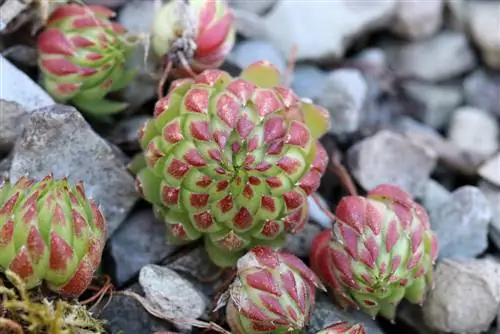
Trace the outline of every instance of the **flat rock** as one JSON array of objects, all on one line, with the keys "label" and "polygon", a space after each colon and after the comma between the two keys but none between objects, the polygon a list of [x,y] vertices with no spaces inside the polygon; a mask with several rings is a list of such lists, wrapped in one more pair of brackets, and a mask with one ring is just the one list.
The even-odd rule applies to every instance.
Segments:
[{"label": "flat rock", "polygon": [[344,135],[356,132],[359,128],[361,120],[363,107],[367,98],[368,88],[367,84],[361,72],[355,69],[340,69],[335,70],[328,74],[322,93],[317,102],[324,107],[328,109],[330,115],[329,132],[336,135]]},{"label": "flat rock", "polygon": [[236,45],[228,56],[228,59],[241,68],[244,68],[260,60],[266,60],[273,64],[283,75],[286,71],[287,67],[287,62],[284,54],[272,44],[264,40],[247,40]]},{"label": "flat rock", "polygon": [[27,75],[16,67],[1,55],[0,56],[0,99],[18,103],[20,105],[28,112],[40,108],[53,105],[54,101],[48,94]]},{"label": "flat rock", "polygon": [[444,1],[442,0],[419,1],[399,0],[397,5],[394,24],[391,27],[391,31],[399,36],[412,40],[424,39],[435,34],[443,24],[443,17]]},{"label": "flat rock", "polygon": [[342,57],[347,47],[357,38],[372,30],[386,26],[389,22],[395,8],[396,0],[374,0],[369,2],[363,1],[321,2],[313,2],[305,0],[280,0],[264,19],[267,36],[271,41],[281,49],[282,53],[288,55],[294,46],[297,46],[297,60],[322,60]]},{"label": "flat rock", "polygon": [[474,1],[468,3],[469,25],[471,35],[475,42],[481,50],[483,60],[489,67],[496,70],[500,70],[500,3],[496,1]]},{"label": "flat rock", "polygon": [[496,119],[492,114],[477,108],[468,106],[464,106],[454,111],[448,130],[448,137],[451,142],[459,148],[463,150],[486,158],[494,154],[499,148],[499,137],[500,133],[498,123]]},{"label": "flat rock", "polygon": [[437,129],[444,127],[448,122],[452,113],[463,101],[463,93],[462,89],[459,85],[449,84],[438,84],[428,83],[414,80],[410,80],[403,83],[403,90],[411,99],[417,103],[419,107],[418,116],[425,123]]},{"label": "flat rock", "polygon": [[439,258],[472,258],[480,254],[487,249],[488,242],[487,238],[488,232],[488,227],[492,217],[492,211],[487,199],[484,195],[477,187],[471,186],[463,186],[454,191],[449,199],[436,210],[432,212],[429,212],[432,229],[436,232],[440,245]]},{"label": "flat rock", "polygon": [[10,179],[15,180],[24,175],[36,179],[40,179],[52,172],[57,179],[67,175],[71,181],[84,181],[87,195],[95,200],[100,206],[108,222],[108,238],[123,221],[138,198],[134,184],[134,179],[128,172],[125,166],[107,142],[97,135],[76,109],[72,107],[58,104],[31,112],[25,120],[25,129],[14,146],[12,163],[10,171]]},{"label": "flat rock", "polygon": [[478,172],[481,177],[486,180],[500,187],[500,152],[493,157],[484,163],[480,168]]},{"label": "flat rock", "polygon": [[400,187],[412,195],[418,197],[422,196],[427,182],[431,173],[435,168],[437,158],[435,154],[419,146],[414,144],[409,140],[397,133],[387,130],[382,130],[374,135],[363,140],[352,146],[348,151],[347,161],[351,172],[355,178],[366,191],[370,190],[381,184],[392,184]]},{"label": "flat rock", "polygon": [[499,304],[497,286],[500,272],[499,265],[489,260],[473,260],[460,262],[446,259],[438,263],[434,275],[434,287],[429,293],[423,307],[424,320],[427,325],[440,331],[458,333],[480,333],[488,330],[496,317]]},{"label": "flat rock", "polygon": [[[198,291],[190,282],[169,268],[156,265],[147,265],[141,269],[139,277],[139,282],[145,293],[146,298],[150,301],[163,313],[167,314],[171,317],[176,318],[194,320],[201,316],[204,312],[208,304],[208,302],[203,294]],[[188,330],[189,326],[183,321],[174,324],[181,330]]]},{"label": "flat rock", "polygon": [[26,112],[24,108],[19,104],[15,102],[0,99],[0,153],[4,153],[9,151],[13,146],[15,141],[22,131],[22,119]]},{"label": "flat rock", "polygon": [[494,185],[486,181],[480,180],[478,185],[480,189],[487,199],[489,203],[492,210],[492,218],[490,226],[490,236],[493,242],[499,250],[500,248],[500,187]]},{"label": "flat rock", "polygon": [[464,93],[467,104],[474,106],[492,113],[500,117],[500,99],[499,95],[500,87],[500,74],[489,71],[485,71],[484,69],[478,69],[469,75],[464,81]]},{"label": "flat rock", "polygon": [[315,102],[321,95],[324,87],[327,81],[328,73],[320,69],[313,65],[298,65],[295,69],[293,77],[292,86],[291,86],[295,93],[301,97],[309,98]]},{"label": "flat rock", "polygon": [[353,310],[343,310],[335,306],[327,294],[323,293],[318,293],[316,300],[316,305],[313,311],[308,325],[306,331],[307,334],[314,334],[335,322],[345,321],[351,324],[361,323],[365,328],[366,334],[382,334],[384,333],[375,320],[374,320],[364,312]]},{"label": "flat rock", "polygon": [[[111,299],[109,305],[101,310],[97,309],[100,318],[107,320],[107,327],[110,333],[132,334],[145,333],[152,333],[156,331],[167,331],[172,329],[172,325],[165,321],[155,317],[147,312],[141,304],[131,297],[115,294]],[[143,295],[143,291],[140,285],[136,283],[126,291]],[[104,301],[99,305],[105,305]]]},{"label": "flat rock", "polygon": [[103,265],[107,268],[114,268],[111,276],[115,285],[121,286],[131,280],[134,276],[138,274],[141,268],[146,265],[152,263],[158,263],[176,251],[179,247],[166,244],[166,228],[165,223],[156,219],[151,209],[143,209],[134,212],[125,220],[110,239],[107,246],[107,255],[103,259]]},{"label": "flat rock", "polygon": [[392,47],[388,49],[389,63],[395,72],[397,76],[407,78],[419,79],[424,81],[435,82],[447,80],[457,77],[473,69],[477,64],[477,60],[474,54],[465,34],[459,32],[449,31],[443,31],[432,38],[405,44],[404,45]]},{"label": "flat rock", "polygon": [[304,227],[301,231],[294,234],[287,235],[287,241],[284,246],[285,250],[294,254],[299,257],[304,258],[308,258],[310,247],[311,249],[313,239],[324,229],[320,226],[311,222],[307,222]]},{"label": "flat rock", "polygon": [[277,0],[261,0],[257,1],[239,0],[228,0],[231,7],[251,12],[257,14],[262,14],[269,10],[276,4]]}]

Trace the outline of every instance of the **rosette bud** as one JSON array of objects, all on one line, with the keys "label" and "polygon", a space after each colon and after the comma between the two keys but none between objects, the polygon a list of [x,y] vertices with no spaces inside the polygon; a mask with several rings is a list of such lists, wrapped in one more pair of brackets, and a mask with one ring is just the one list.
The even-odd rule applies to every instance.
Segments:
[{"label": "rosette bud", "polygon": [[345,322],[337,322],[318,332],[315,334],[364,334],[366,333],[364,327],[360,324],[350,325],[349,323]]},{"label": "rosette bud", "polygon": [[77,297],[85,291],[100,263],[107,232],[105,218],[95,202],[87,198],[82,183],[72,184],[66,179],[57,180],[50,175],[39,181],[32,180],[22,177],[15,183],[5,181],[0,187],[0,267],[1,271],[10,270],[22,278],[29,290],[45,282],[48,288],[62,296]]},{"label": "rosette bud", "polygon": [[389,319],[394,319],[396,308],[404,297],[411,303],[423,303],[427,288],[432,282],[433,264],[437,256],[438,244],[436,236],[431,229],[428,216],[423,207],[414,201],[407,193],[392,185],[380,185],[368,193],[366,197],[358,196],[349,196],[342,199],[336,209],[337,220],[333,228],[322,232],[314,239],[310,254],[311,267],[315,272],[331,290],[335,300],[341,307],[353,307],[360,308],[373,317],[380,315]]}]

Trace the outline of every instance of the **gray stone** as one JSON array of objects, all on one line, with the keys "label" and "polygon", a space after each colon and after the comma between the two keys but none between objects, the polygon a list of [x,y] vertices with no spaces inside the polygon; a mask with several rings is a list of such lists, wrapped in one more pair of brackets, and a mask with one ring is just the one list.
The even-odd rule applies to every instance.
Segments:
[{"label": "gray stone", "polygon": [[343,310],[334,305],[328,295],[319,292],[316,298],[316,304],[306,329],[306,334],[314,334],[335,322],[345,321],[353,325],[359,323],[364,326],[366,334],[383,334],[382,329],[378,326],[377,322],[361,311],[351,310]]},{"label": "gray stone", "polygon": [[395,19],[394,23],[391,27],[391,31],[400,36],[412,40],[423,39],[433,35],[439,30],[443,22],[443,18],[444,0],[438,0],[420,1],[416,0],[399,0],[396,11]]},{"label": "gray stone", "polygon": [[[165,321],[157,318],[147,312],[141,304],[131,297],[122,295],[115,294],[111,299],[109,304],[100,310],[100,306],[96,310],[99,317],[107,321],[107,327],[111,333],[131,334],[146,333],[153,333],[157,331],[172,330],[172,325]],[[136,293],[142,296],[143,292],[138,282],[125,291]],[[100,305],[106,305],[105,300]]]},{"label": "gray stone", "polygon": [[229,4],[234,8],[251,12],[257,14],[262,14],[271,9],[275,4],[278,0],[260,0],[256,1],[252,0],[229,0]]},{"label": "gray stone", "polygon": [[348,151],[348,165],[352,174],[355,178],[366,191],[370,190],[381,184],[392,184],[400,187],[412,195],[418,197],[422,196],[427,182],[431,173],[435,169],[437,157],[434,153],[429,151],[420,146],[414,144],[409,140],[397,133],[387,130],[382,130],[373,136],[365,139],[352,146]]},{"label": "gray stone", "polygon": [[4,180],[8,179],[12,156],[10,155],[3,159],[0,159],[0,185],[2,182],[2,180]]},{"label": "gray stone", "polygon": [[479,168],[478,172],[481,177],[486,180],[500,187],[500,152],[493,157],[487,161]]},{"label": "gray stone", "polygon": [[424,323],[423,318],[423,314],[422,307],[416,304],[412,304],[405,300],[401,300],[403,301],[398,305],[396,317],[397,317],[396,322],[399,324],[403,324],[407,326],[412,328],[415,334],[443,334],[438,331],[432,329]]},{"label": "gray stone", "polygon": [[468,3],[469,25],[471,36],[482,52],[482,57],[485,62],[491,69],[500,70],[500,2],[496,1],[474,1]]},{"label": "gray stone", "polygon": [[319,104],[328,109],[330,115],[329,132],[338,135],[343,135],[355,132],[359,129],[363,107],[367,98],[368,88],[367,84],[362,74],[357,69],[339,69],[329,73],[321,95],[318,99]]},{"label": "gray stone", "polygon": [[494,116],[480,109],[472,107],[466,106],[458,109],[454,111],[448,130],[448,137],[451,142],[459,148],[467,152],[473,153],[485,158],[490,156],[498,150],[499,146],[499,135],[500,135],[498,123]]},{"label": "gray stone", "polygon": [[253,63],[260,60],[267,60],[272,64],[283,74],[286,72],[287,62],[284,55],[272,44],[266,41],[260,40],[249,40],[236,44],[227,58],[242,69]]},{"label": "gray stone", "polygon": [[461,75],[473,69],[477,64],[477,60],[467,39],[463,33],[451,31],[443,31],[434,37],[420,41],[410,43],[397,47],[389,48],[388,52],[389,58],[389,62],[393,68],[397,76],[407,78],[419,79],[424,81],[435,82],[451,79]]},{"label": "gray stone", "polygon": [[345,1],[339,2],[313,2],[305,0],[280,0],[273,9],[264,19],[268,38],[281,49],[283,54],[289,54],[293,47],[297,45],[297,60],[316,60],[340,58],[344,55],[346,49],[357,38],[370,31],[387,25],[395,8],[396,0],[375,0],[368,2]]},{"label": "gray stone", "polygon": [[486,71],[482,69],[478,69],[468,76],[464,81],[464,87],[465,99],[468,104],[490,112],[500,117],[500,97],[498,92],[500,92],[500,74]]},{"label": "gray stone", "polygon": [[140,148],[139,143],[139,134],[142,127],[148,120],[152,118],[150,115],[137,115],[123,120],[117,123],[113,130],[107,138],[111,142],[116,145],[126,147],[131,150],[137,150]]},{"label": "gray stone", "polygon": [[499,304],[497,287],[500,270],[499,265],[489,260],[475,260],[460,262],[447,259],[438,263],[434,276],[434,287],[429,293],[423,307],[424,320],[427,325],[440,331],[458,333],[480,333],[488,330],[496,317]]},{"label": "gray stone", "polygon": [[[191,283],[169,268],[156,265],[147,265],[141,269],[139,277],[139,282],[145,293],[146,298],[162,312],[174,318],[194,320],[201,316],[207,307],[208,303],[204,295],[199,292]],[[173,324],[181,330],[188,330],[191,326],[187,325],[185,321]]]},{"label": "gray stone", "polygon": [[321,70],[315,66],[311,65],[298,65],[295,69],[293,77],[292,85],[291,87],[298,96],[308,98],[315,101],[321,96],[322,92],[327,80],[327,72]]},{"label": "gray stone", "polygon": [[426,184],[424,195],[422,197],[422,204],[428,212],[434,212],[438,211],[440,207],[450,200],[451,196],[451,192],[443,186],[438,182],[432,179],[429,179]]},{"label": "gray stone", "polygon": [[378,48],[367,48],[359,53],[354,59],[354,62],[359,65],[370,74],[376,77],[378,77],[385,74],[388,69],[387,56],[386,52],[382,49]]},{"label": "gray stone", "polygon": [[489,203],[492,211],[492,218],[490,226],[490,236],[493,242],[499,250],[500,248],[500,187],[483,180],[481,180],[478,185],[479,189],[483,192]]},{"label": "gray stone", "polygon": [[233,8],[232,10],[234,17],[234,22],[237,32],[244,37],[248,39],[261,39],[266,38],[266,31],[265,20],[257,14],[249,11]]},{"label": "gray stone", "polygon": [[109,238],[125,218],[132,207],[138,199],[134,184],[134,180],[108,143],[96,134],[76,109],[71,107],[58,104],[51,107],[44,108],[31,112],[25,120],[25,128],[14,147],[12,165],[10,171],[10,178],[14,181],[24,175],[36,179],[40,179],[52,172],[56,178],[68,176],[71,181],[84,181],[87,195],[95,200],[101,207],[108,223],[108,236]]},{"label": "gray stone", "polygon": [[310,247],[311,249],[313,239],[322,231],[322,227],[318,225],[311,222],[306,222],[304,228],[299,232],[292,234],[287,235],[287,241],[285,245],[284,244],[284,249],[294,254],[299,257],[304,258],[308,258]]},{"label": "gray stone", "polygon": [[[130,105],[129,110],[136,110],[146,102],[155,97],[158,78],[154,75],[159,69],[158,61],[151,50],[147,53],[145,47],[144,43],[139,43],[133,50],[127,63],[127,68],[137,69],[138,73],[136,77],[130,81],[123,91],[123,97]],[[119,13],[118,20],[130,33],[141,33],[150,32],[155,13],[158,9],[156,6],[155,1],[151,0],[133,0],[126,3]],[[144,60],[147,54],[146,65]]]},{"label": "gray stone", "polygon": [[31,67],[36,67],[38,62],[37,49],[33,46],[18,44],[19,45],[14,45],[2,51],[2,55],[11,61],[22,66]]},{"label": "gray stone", "polygon": [[492,211],[487,199],[484,195],[477,187],[471,186],[463,186],[454,191],[448,201],[443,204],[435,211],[429,212],[432,229],[436,232],[439,242],[439,258],[473,258],[486,250],[488,242],[487,237],[488,231],[488,227],[492,217]]},{"label": "gray stone", "polygon": [[427,124],[437,129],[441,128],[447,124],[453,111],[463,102],[463,92],[460,86],[451,84],[441,85],[411,80],[403,83],[404,92],[411,98],[421,107],[419,111],[419,117]]},{"label": "gray stone", "polygon": [[333,221],[322,209],[328,209],[328,204],[324,198],[318,193],[315,193],[315,197],[317,198],[320,203],[322,207],[317,204],[313,196],[308,196],[309,218],[324,228],[331,228]]},{"label": "gray stone", "polygon": [[22,122],[23,116],[27,113],[19,103],[4,100],[0,100],[0,153],[4,153],[9,151],[13,146],[15,141],[22,132]]},{"label": "gray stone", "polygon": [[142,209],[141,211],[134,212],[122,223],[120,227],[108,242],[108,250],[115,269],[112,275],[113,280],[117,286],[121,286],[126,283],[136,275],[143,266],[152,263],[158,263],[176,251],[178,246],[168,245],[166,241],[166,228],[165,223],[156,219],[151,209]]},{"label": "gray stone", "polygon": [[32,81],[30,77],[18,69],[0,54],[0,99],[18,103],[27,111],[30,111],[52,105],[54,104],[54,100],[42,88]]}]

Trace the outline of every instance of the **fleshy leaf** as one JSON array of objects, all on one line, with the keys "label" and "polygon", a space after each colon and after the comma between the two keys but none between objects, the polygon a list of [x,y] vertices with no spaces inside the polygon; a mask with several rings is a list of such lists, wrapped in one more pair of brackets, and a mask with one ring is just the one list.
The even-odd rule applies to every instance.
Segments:
[{"label": "fleshy leaf", "polygon": [[276,87],[280,85],[280,74],[277,68],[268,61],[259,61],[252,64],[247,67],[241,72],[240,77],[253,83],[261,88],[271,88]]}]

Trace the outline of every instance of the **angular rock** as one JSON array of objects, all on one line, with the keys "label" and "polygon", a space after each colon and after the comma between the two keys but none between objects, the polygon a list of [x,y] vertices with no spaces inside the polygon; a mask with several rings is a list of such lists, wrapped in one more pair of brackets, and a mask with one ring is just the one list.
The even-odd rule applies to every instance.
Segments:
[{"label": "angular rock", "polygon": [[469,23],[470,30],[472,37],[482,52],[482,58],[489,67],[496,70],[500,70],[500,3],[497,1],[475,1],[468,3]]},{"label": "angular rock", "polygon": [[80,180],[84,182],[87,195],[95,200],[101,207],[108,223],[108,236],[109,238],[125,218],[139,197],[135,189],[134,180],[108,143],[96,134],[76,109],[72,107],[58,104],[52,106],[33,111],[26,117],[23,132],[14,146],[10,177],[14,181],[23,175],[33,178],[40,179],[52,172],[56,178],[68,176],[70,180],[76,181]]},{"label": "angular rock", "polygon": [[422,196],[427,182],[431,173],[435,169],[437,156],[432,152],[412,143],[412,142],[399,134],[388,130],[382,130],[373,136],[365,139],[352,146],[348,151],[347,161],[351,172],[355,178],[366,191],[370,190],[381,184],[386,183],[397,185],[414,196],[418,197]]},{"label": "angular rock", "polygon": [[434,287],[429,293],[423,307],[424,320],[427,325],[440,331],[458,333],[478,333],[487,331],[497,315],[499,303],[497,286],[500,272],[499,265],[489,260],[474,260],[460,262],[446,259],[438,263],[434,276]]},{"label": "angular rock", "polygon": [[403,91],[420,106],[418,113],[423,122],[437,129],[442,128],[448,122],[453,111],[462,103],[463,100],[462,87],[452,84],[440,85],[412,80],[403,83]]},{"label": "angular rock", "polygon": [[127,118],[119,122],[107,138],[112,143],[121,147],[124,147],[130,150],[139,150],[140,147],[139,142],[139,130],[145,122],[152,118],[150,115],[138,115],[130,118]]},{"label": "angular rock", "polygon": [[283,54],[289,54],[293,47],[297,45],[297,60],[318,60],[340,58],[344,55],[346,48],[357,38],[370,31],[387,25],[395,8],[396,0],[375,0],[368,2],[343,1],[339,2],[313,2],[305,0],[280,0],[273,9],[264,19],[267,36],[272,42],[280,48]]},{"label": "angular rock", "polygon": [[[191,283],[169,268],[156,265],[147,265],[141,269],[139,277],[139,282],[145,293],[146,298],[150,301],[163,313],[175,318],[194,320],[201,316],[204,312],[208,304],[205,296],[198,291]],[[191,327],[181,320],[179,323],[174,323],[180,330],[187,330]]]},{"label": "angular rock", "polygon": [[407,78],[419,79],[424,81],[435,82],[447,80],[461,75],[473,69],[477,65],[477,60],[467,39],[463,33],[451,31],[443,31],[434,37],[389,49],[389,62],[393,68],[397,76]]},{"label": "angular rock", "polygon": [[463,82],[466,103],[492,113],[500,117],[500,99],[499,95],[500,87],[500,74],[492,72],[488,72],[482,69],[478,69],[468,76]]},{"label": "angular rock", "polygon": [[[152,333],[156,331],[171,330],[173,326],[167,322],[156,317],[148,313],[140,303],[131,297],[122,295],[114,294],[108,306],[101,309],[97,308],[96,314],[99,314],[99,318],[107,320],[107,327],[110,333],[132,334],[145,333]],[[143,291],[140,285],[137,283],[125,291],[143,295]],[[106,305],[103,301],[100,305]]]},{"label": "angular rock", "polygon": [[438,0],[423,1],[413,0],[399,0],[396,11],[395,20],[394,24],[391,27],[391,31],[400,36],[412,40],[424,39],[436,33],[442,25],[443,21],[444,0]]},{"label": "angular rock", "polygon": [[451,142],[459,148],[463,150],[485,158],[489,157],[497,151],[499,147],[499,143],[498,139],[500,134],[498,123],[494,116],[480,109],[472,107],[467,106],[457,109],[453,114],[448,131],[448,137]]},{"label": "angular rock", "polygon": [[269,10],[274,6],[277,1],[278,0],[261,0],[257,1],[239,0],[229,0],[229,4],[234,8],[251,12],[257,14],[262,14]]},{"label": "angular rock", "polygon": [[18,103],[20,105],[28,112],[37,109],[53,105],[54,101],[50,96],[27,75],[16,67],[1,55],[0,56],[0,88],[0,99]]},{"label": "angular rock", "polygon": [[327,215],[325,213],[322,208],[328,209],[328,204],[325,200],[319,193],[315,193],[315,196],[318,200],[321,203],[322,207],[318,206],[312,195],[308,197],[309,214],[309,218],[313,221],[317,223],[324,228],[328,228],[332,227],[333,220]]},{"label": "angular rock", "polygon": [[386,74],[385,73],[388,69],[387,56],[386,52],[382,49],[378,48],[367,48],[359,53],[354,59],[354,63],[362,67],[368,73],[376,77]]},{"label": "angular rock", "polygon": [[368,86],[361,72],[355,69],[340,69],[332,72],[328,75],[322,93],[318,99],[318,103],[329,110],[330,115],[329,132],[338,135],[344,135],[356,132],[359,128],[362,114],[362,110],[367,96]]},{"label": "angular rock", "polygon": [[450,200],[451,196],[451,192],[439,183],[433,179],[429,179],[426,184],[425,189],[424,195],[422,197],[422,204],[428,212],[435,212],[439,210],[444,204]]},{"label": "angular rock", "polygon": [[[146,68],[144,58],[146,54],[144,43],[140,43],[133,50],[127,63],[127,68],[133,68],[138,70],[138,74],[126,87],[123,91],[123,97],[130,105],[129,110],[136,110],[146,102],[155,97],[156,91],[157,79],[150,75],[158,70],[158,62],[151,49],[149,52],[147,62],[148,69]],[[154,0],[133,0],[127,2],[118,14],[118,20],[130,33],[143,33],[150,32],[155,13],[158,9]]]},{"label": "angular rock", "polygon": [[265,20],[257,14],[250,11],[234,8],[232,10],[234,17],[234,21],[237,33],[248,39],[265,39],[267,34],[265,24]]},{"label": "angular rock", "polygon": [[493,157],[487,161],[482,165],[478,171],[479,175],[484,179],[500,187],[500,152]]},{"label": "angular rock", "polygon": [[297,233],[293,235],[287,235],[287,241],[284,246],[284,250],[292,253],[299,257],[303,258],[307,258],[312,244],[313,239],[322,231],[322,227],[318,225],[311,222],[306,222],[304,229]]},{"label": "angular rock", "polygon": [[276,66],[280,72],[280,73],[285,74],[287,66],[287,62],[284,55],[272,44],[263,40],[249,40],[236,44],[227,58],[242,69],[257,61],[262,60],[266,60]]},{"label": "angular rock", "polygon": [[500,248],[500,187],[495,186],[495,185],[483,180],[481,180],[478,185],[479,189],[483,192],[489,203],[492,210],[492,218],[490,226],[490,236],[493,242],[499,250]]},{"label": "angular rock", "polygon": [[352,324],[361,323],[365,328],[366,334],[382,334],[384,333],[375,320],[369,317],[367,314],[360,311],[352,310],[343,310],[334,305],[329,296],[323,293],[318,293],[316,300],[316,305],[312,313],[309,323],[306,328],[306,334],[314,334],[335,322],[342,321],[346,321]]},{"label": "angular rock", "polygon": [[120,286],[126,283],[136,275],[143,266],[153,263],[158,263],[172,254],[178,249],[178,246],[168,245],[166,241],[166,228],[165,223],[156,219],[151,209],[143,209],[132,213],[120,226],[120,227],[108,242],[107,249],[107,255],[103,259],[103,265],[107,268],[114,268],[111,276],[115,285]]},{"label": "angular rock", "polygon": [[13,146],[15,141],[22,131],[22,119],[26,112],[23,107],[19,104],[15,102],[3,100],[0,100],[0,154],[8,152]]},{"label": "angular rock", "polygon": [[327,80],[327,72],[321,70],[315,66],[311,65],[298,65],[295,69],[293,76],[292,86],[291,86],[295,93],[301,97],[309,98],[314,101],[318,99],[322,93]]},{"label": "angular rock", "polygon": [[437,234],[440,246],[439,255],[440,258],[472,258],[480,254],[486,250],[488,243],[487,237],[488,229],[492,216],[492,211],[487,199],[484,195],[477,187],[471,186],[463,186],[454,191],[449,199],[434,211],[429,213],[432,228]]}]

